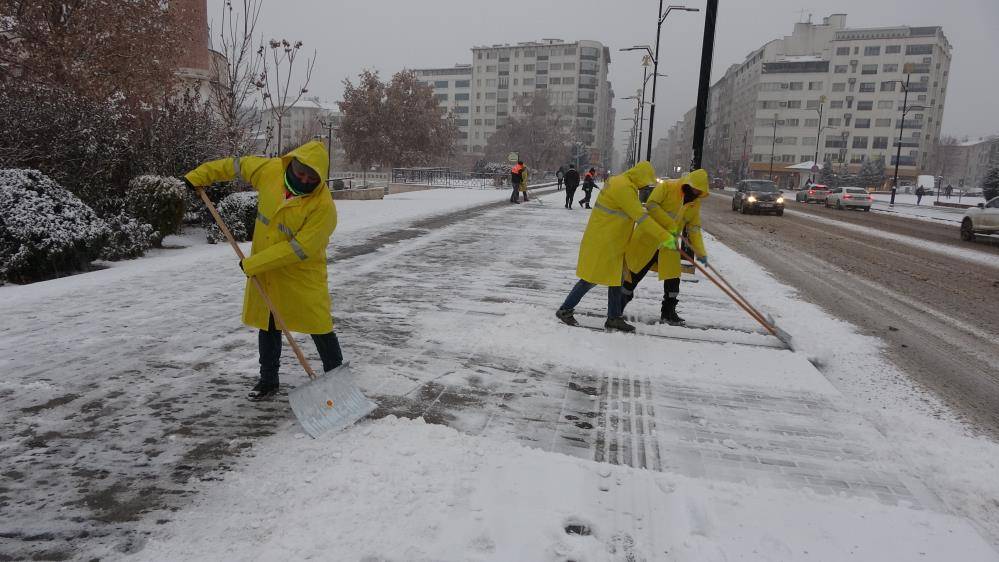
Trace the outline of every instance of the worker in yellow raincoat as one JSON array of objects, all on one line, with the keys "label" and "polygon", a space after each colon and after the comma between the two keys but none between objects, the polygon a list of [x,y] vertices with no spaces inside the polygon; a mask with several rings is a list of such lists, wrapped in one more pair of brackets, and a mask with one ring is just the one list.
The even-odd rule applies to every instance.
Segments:
[{"label": "worker in yellow raincoat", "polygon": [[656,182],[654,167],[647,161],[642,161],[622,174],[609,178],[594,204],[581,242],[577,267],[578,281],[556,313],[556,317],[565,323],[574,326],[578,324],[573,315],[574,309],[588,291],[597,285],[608,285],[608,309],[605,329],[633,332],[635,328],[624,321],[621,287],[625,270],[624,254],[630,240],[637,238],[650,241],[654,247],[661,245],[676,245],[675,238],[648,216],[638,197],[638,189]]},{"label": "worker in yellow raincoat", "polygon": [[[336,368],[343,362],[341,348],[333,328],[330,297],[327,281],[327,246],[337,223],[336,208],[324,178],[328,177],[329,163],[327,149],[319,141],[311,141],[281,157],[271,158],[252,156],[220,159],[202,164],[183,178],[189,186],[204,186],[240,178],[252,185],[258,193],[258,209],[250,255],[238,264],[248,277],[257,277],[289,330],[312,335],[326,371]],[[247,278],[242,319],[245,324],[259,329],[260,379],[250,393],[251,400],[260,400],[276,394],[279,386],[278,373],[283,334],[275,325],[274,319],[259,293]]]},{"label": "worker in yellow raincoat", "polygon": [[[696,259],[707,266],[707,255],[703,241],[700,215],[701,201],[709,195],[709,179],[705,170],[698,169],[679,179],[660,180],[645,203],[645,208],[658,225],[669,231],[676,237],[685,232]],[[629,271],[629,280],[625,281],[622,291],[625,306],[631,301],[635,288],[650,269],[658,271],[658,278],[664,282],[664,297],[662,303],[660,321],[673,325],[681,325],[685,322],[676,312],[680,287],[681,261],[677,246],[663,248],[647,240],[634,238],[627,248],[626,260]]]}]

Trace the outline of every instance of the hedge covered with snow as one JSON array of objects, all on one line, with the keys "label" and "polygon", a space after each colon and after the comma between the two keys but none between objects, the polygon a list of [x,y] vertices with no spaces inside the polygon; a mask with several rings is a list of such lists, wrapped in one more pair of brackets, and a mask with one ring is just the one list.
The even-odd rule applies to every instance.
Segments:
[{"label": "hedge covered with snow", "polygon": [[107,224],[88,206],[77,197],[37,170],[29,169],[0,169],[0,279],[18,283],[27,283],[66,272],[82,270],[92,261],[99,257],[102,249],[111,232]]},{"label": "hedge covered with snow", "polygon": [[109,238],[102,251],[100,256],[102,260],[115,261],[140,257],[152,246],[154,241],[158,236],[153,227],[136,219],[125,212],[122,212],[104,219],[110,230]]},{"label": "hedge covered with snow", "polygon": [[[246,241],[252,239],[257,212],[257,205],[258,199],[255,191],[233,193],[227,196],[218,204],[217,209],[236,241]],[[207,239],[209,243],[225,242],[225,237],[214,221],[207,228]]]},{"label": "hedge covered with snow", "polygon": [[166,176],[144,175],[130,180],[125,198],[127,213],[142,222],[151,225],[156,233],[152,240],[153,245],[159,247],[164,237],[178,233],[182,225],[185,211],[187,206],[186,195],[187,189],[182,181],[176,178]]}]

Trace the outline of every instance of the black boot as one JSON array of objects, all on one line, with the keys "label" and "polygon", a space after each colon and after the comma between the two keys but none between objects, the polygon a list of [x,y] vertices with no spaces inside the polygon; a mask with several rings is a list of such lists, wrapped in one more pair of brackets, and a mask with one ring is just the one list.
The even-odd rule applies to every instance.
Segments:
[{"label": "black boot", "polygon": [[277,394],[279,387],[279,383],[274,383],[259,381],[249,393],[248,398],[252,401],[261,401],[269,398]]},{"label": "black boot", "polygon": [[681,326],[685,324],[685,320],[683,318],[679,317],[676,311],[678,300],[674,298],[667,298],[663,300],[661,312],[660,322],[675,326]]},{"label": "black boot", "polygon": [[629,324],[621,317],[614,318],[608,318],[605,322],[605,329],[613,331],[619,331],[627,333],[631,333],[635,331],[635,327]]},{"label": "black boot", "polygon": [[567,309],[561,308],[556,311],[556,316],[559,320],[568,325],[573,326],[578,326],[578,323],[575,319],[573,314],[575,309]]}]

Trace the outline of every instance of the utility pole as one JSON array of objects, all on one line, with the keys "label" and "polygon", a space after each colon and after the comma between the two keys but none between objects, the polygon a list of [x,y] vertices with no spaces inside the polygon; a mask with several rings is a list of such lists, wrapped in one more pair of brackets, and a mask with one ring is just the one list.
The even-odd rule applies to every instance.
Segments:
[{"label": "utility pole", "polygon": [[[813,168],[817,166],[819,146],[823,126],[822,125],[822,119],[824,103],[827,99],[825,95],[821,95],[820,98],[820,104],[818,110],[818,122],[816,142],[815,153],[813,159]],[[810,172],[810,179],[813,184],[815,181],[814,172]]]},{"label": "utility pole", "polygon": [[773,133],[772,148],[770,162],[769,173],[768,180],[773,181],[773,166],[775,150],[777,128],[779,113],[774,113]]},{"label": "utility pole", "polygon": [[[699,82],[694,129],[692,169],[700,168],[702,160],[710,79],[718,4],[718,0],[707,0],[702,46],[702,51]],[[651,152],[651,141],[649,145]]]},{"label": "utility pole", "polygon": [[893,182],[890,199],[890,207],[894,206],[898,183],[898,172],[899,168],[903,134],[905,122],[905,118],[907,111],[907,99],[911,74],[911,65],[906,65],[907,77],[903,87],[904,91],[904,96],[902,112],[902,118],[899,124],[900,129],[896,154],[896,160],[894,170]]}]

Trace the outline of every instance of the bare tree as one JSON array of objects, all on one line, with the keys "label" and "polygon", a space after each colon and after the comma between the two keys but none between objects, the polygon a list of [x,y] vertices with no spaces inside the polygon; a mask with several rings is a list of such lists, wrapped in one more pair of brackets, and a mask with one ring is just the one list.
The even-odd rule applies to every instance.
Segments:
[{"label": "bare tree", "polygon": [[485,151],[487,161],[503,161],[508,152],[517,152],[529,167],[541,170],[554,169],[561,165],[565,156],[569,151],[566,132],[571,126],[571,120],[550,103],[547,96],[539,92],[533,96],[521,97],[516,100],[517,113],[524,117],[510,117],[504,125],[496,130],[488,140]]},{"label": "bare tree", "polygon": [[[300,49],[303,45],[303,41],[290,42],[286,39],[271,39],[268,44],[273,62],[268,63],[265,47],[262,43],[257,52],[262,57],[263,69],[255,84],[260,89],[265,107],[269,110],[272,121],[276,123],[277,151],[280,155],[282,149],[283,121],[288,112],[308,91],[308,86],[316,60],[315,50],[311,59],[306,59],[304,80],[300,86],[293,89],[291,83],[296,60]],[[268,147],[271,142],[268,137]]]},{"label": "bare tree", "polygon": [[234,9],[233,0],[226,0],[222,8],[221,22],[218,34],[220,50],[225,59],[213,58],[214,76],[218,79],[212,83],[212,101],[224,126],[224,141],[227,154],[240,155],[248,152],[252,138],[259,132],[260,124],[259,115],[253,95],[257,91],[256,81],[262,62],[262,51],[254,47],[254,35],[261,7],[261,0],[242,0],[241,10]]},{"label": "bare tree", "polygon": [[950,183],[954,183],[954,178],[958,178],[963,176],[964,163],[961,152],[958,139],[952,136],[941,136],[937,143],[935,154],[935,162],[934,171],[935,175],[942,177],[941,186],[944,187]]}]

